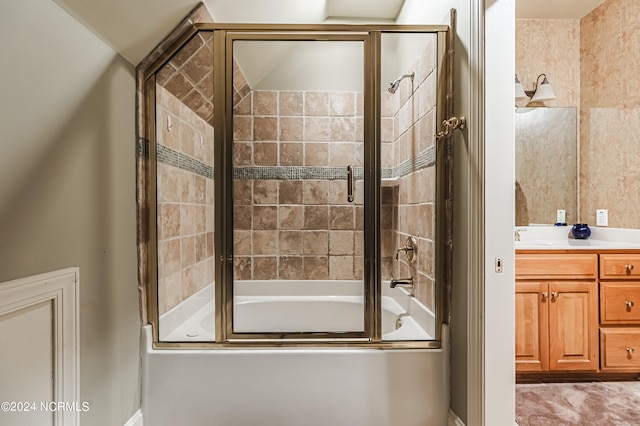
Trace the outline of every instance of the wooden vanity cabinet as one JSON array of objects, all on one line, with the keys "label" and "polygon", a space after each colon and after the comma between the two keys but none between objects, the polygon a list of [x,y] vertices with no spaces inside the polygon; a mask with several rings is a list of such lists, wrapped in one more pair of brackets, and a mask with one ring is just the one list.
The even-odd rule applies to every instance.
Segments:
[{"label": "wooden vanity cabinet", "polygon": [[640,372],[640,254],[600,254],[600,346],[601,368],[602,372]]},{"label": "wooden vanity cabinet", "polygon": [[516,280],[515,308],[516,316],[515,320],[516,330],[516,371],[547,371],[549,367],[549,349],[548,284],[544,282],[526,281]]},{"label": "wooden vanity cabinet", "polygon": [[516,372],[573,371],[596,371],[599,365],[598,352],[598,256],[594,254],[516,254]]}]

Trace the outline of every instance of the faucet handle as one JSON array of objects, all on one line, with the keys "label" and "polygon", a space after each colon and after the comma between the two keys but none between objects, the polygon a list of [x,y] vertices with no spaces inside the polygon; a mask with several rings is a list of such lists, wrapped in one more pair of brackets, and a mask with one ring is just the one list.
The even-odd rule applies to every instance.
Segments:
[{"label": "faucet handle", "polygon": [[401,251],[405,252],[408,262],[412,262],[416,255],[417,245],[417,240],[413,237],[408,237],[405,245],[399,248],[396,253],[396,260],[399,260],[399,254]]},{"label": "faucet handle", "polygon": [[412,246],[406,245],[399,248],[396,253],[396,260],[400,259],[399,258],[399,254],[402,250],[403,251],[409,256],[409,252],[414,250],[414,247]]},{"label": "faucet handle", "polygon": [[516,241],[520,241],[521,235],[520,237],[520,232],[524,232],[528,230],[525,228],[519,228],[515,230],[514,239]]}]

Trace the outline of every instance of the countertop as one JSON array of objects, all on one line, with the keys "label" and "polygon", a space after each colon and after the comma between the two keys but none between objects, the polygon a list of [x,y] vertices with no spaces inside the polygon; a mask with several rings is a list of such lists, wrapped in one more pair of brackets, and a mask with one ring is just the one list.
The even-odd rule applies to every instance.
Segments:
[{"label": "countertop", "polygon": [[634,229],[591,227],[592,233],[590,238],[586,239],[574,239],[570,232],[571,227],[555,227],[534,226],[530,227],[515,227],[515,231],[520,235],[520,241],[515,241],[514,246],[516,250],[626,250],[640,250],[640,230]]}]

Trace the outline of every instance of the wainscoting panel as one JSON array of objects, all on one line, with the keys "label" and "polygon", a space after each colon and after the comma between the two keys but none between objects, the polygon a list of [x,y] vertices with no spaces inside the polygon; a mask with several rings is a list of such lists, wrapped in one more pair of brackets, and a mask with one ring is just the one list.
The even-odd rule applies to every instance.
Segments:
[{"label": "wainscoting panel", "polygon": [[69,268],[62,270],[7,282],[0,284],[0,368],[0,424],[6,426],[33,425],[79,426],[79,413],[86,407],[79,401],[78,302],[78,268]]}]

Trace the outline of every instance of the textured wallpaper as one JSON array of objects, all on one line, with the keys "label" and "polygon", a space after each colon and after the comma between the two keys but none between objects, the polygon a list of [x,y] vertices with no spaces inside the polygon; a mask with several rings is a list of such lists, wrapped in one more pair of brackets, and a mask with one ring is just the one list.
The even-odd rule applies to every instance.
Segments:
[{"label": "textured wallpaper", "polygon": [[[516,71],[526,90],[531,88],[533,80],[540,72],[546,72],[558,99],[544,103],[548,106],[579,106],[578,123],[578,221],[595,225],[595,209],[607,209],[609,213],[609,227],[640,228],[640,204],[638,197],[640,186],[640,143],[637,138],[640,127],[640,32],[640,0],[608,0],[580,20],[516,20]],[[516,202],[517,217],[522,221],[534,206],[524,205],[521,193]]]},{"label": "textured wallpaper", "polygon": [[630,228],[640,228],[640,139],[638,133],[640,129],[640,79],[638,75],[640,68],[640,2],[636,0],[608,0],[581,20],[581,94],[580,115],[581,129],[580,200],[582,221],[595,224],[595,209],[609,209],[609,227]]},{"label": "textured wallpaper", "polygon": [[[545,106],[558,107],[579,106],[580,102],[580,22],[576,19],[569,20],[519,19],[516,23],[516,73],[526,90],[532,90],[534,82],[540,73],[545,73],[555,92],[557,99],[552,101],[545,102]],[[518,106],[525,106],[527,102],[520,102]]]}]

